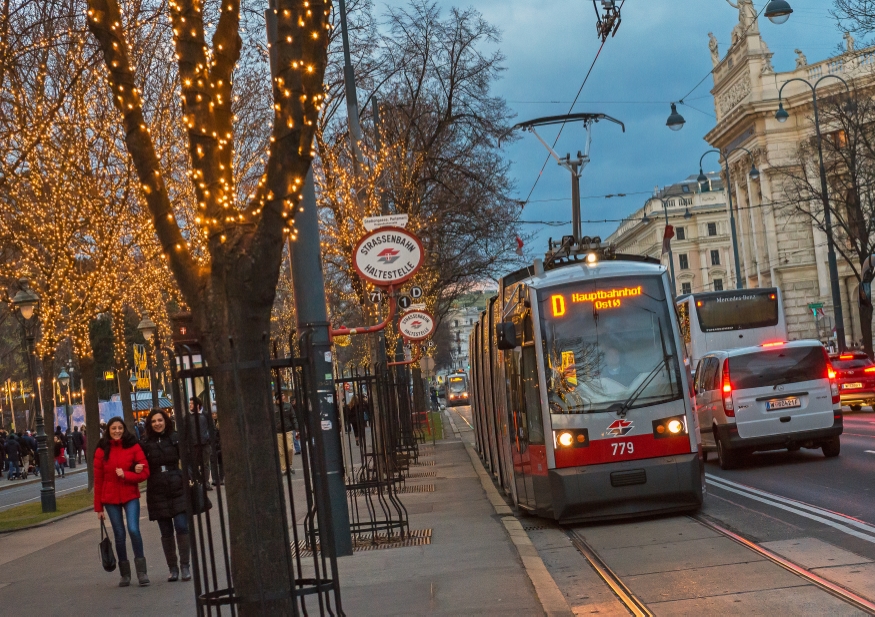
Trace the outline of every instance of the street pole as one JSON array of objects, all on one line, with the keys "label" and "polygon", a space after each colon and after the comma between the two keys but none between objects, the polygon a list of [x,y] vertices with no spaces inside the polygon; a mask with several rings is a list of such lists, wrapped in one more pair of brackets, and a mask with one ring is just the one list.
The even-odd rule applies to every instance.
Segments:
[{"label": "street pole", "polygon": [[835,322],[835,329],[839,353],[846,351],[845,332],[839,278],[829,203],[827,177],[823,158],[822,137],[819,120],[819,114],[816,89],[820,82],[825,79],[832,78],[838,79],[845,87],[850,98],[850,88],[846,81],[836,75],[827,75],[820,78],[813,84],[802,78],[796,78],[789,80],[782,85],[779,91],[779,110],[775,118],[780,122],[784,122],[788,116],[787,112],[783,110],[782,93],[785,86],[794,81],[799,81],[808,85],[812,92],[812,101],[816,134],[816,139],[819,161],[819,171],[821,187],[821,196],[824,212],[824,225],[827,238],[828,254],[828,265],[830,276],[830,282]]},{"label": "street pole", "polygon": [[302,203],[303,209],[295,216],[295,225],[299,232],[297,241],[292,242],[293,281],[298,333],[302,334],[301,342],[312,371],[312,381],[310,385],[310,419],[311,434],[321,433],[323,444],[326,487],[317,486],[323,481],[319,474],[314,474],[315,494],[318,499],[327,496],[328,503],[321,504],[320,509],[332,518],[336,556],[352,555],[352,544],[341,445],[341,427],[333,397],[335,392],[329,322],[326,303],[320,246],[320,235],[313,172],[311,167],[306,176]]},{"label": "street pole", "polygon": [[73,451],[72,426],[72,410],[70,405],[71,387],[69,384],[67,390],[67,397],[65,401],[65,411],[67,422],[66,438],[67,442],[68,460],[68,465],[70,469],[74,469],[76,465],[75,460],[75,454]]},{"label": "street pole", "polygon": [[[669,258],[671,282],[673,297],[677,297],[675,269],[673,258],[673,254],[670,242],[669,243],[669,247],[668,254]],[[666,201],[660,197],[655,196],[650,199],[659,200],[662,204],[664,211],[666,228],[669,224],[669,221]]]},{"label": "street pole", "polygon": [[[152,409],[154,410],[159,408],[159,401],[157,385],[157,378],[152,357],[149,348],[149,341],[147,341],[147,360],[150,379],[150,384],[152,400]],[[155,345],[157,353],[157,340]]]},{"label": "street pole", "polygon": [[575,245],[579,245],[581,238],[581,215],[580,192],[580,182],[582,159],[579,151],[578,154],[578,159],[572,162],[569,155],[568,162],[570,167],[572,179],[572,231]]},{"label": "street pole", "polygon": [[361,127],[359,121],[359,115],[354,70],[352,65],[346,13],[345,0],[339,0],[338,7],[341,23],[341,32],[344,61],[344,82],[347,107],[348,123],[352,148],[354,171],[356,178],[358,175],[361,155],[359,145],[363,138]]}]

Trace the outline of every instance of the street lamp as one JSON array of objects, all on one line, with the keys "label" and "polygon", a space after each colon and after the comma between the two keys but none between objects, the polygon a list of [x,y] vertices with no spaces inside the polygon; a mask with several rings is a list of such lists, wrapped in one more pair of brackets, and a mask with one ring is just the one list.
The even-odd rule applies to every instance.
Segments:
[{"label": "street lamp", "polygon": [[782,101],[782,93],[785,86],[790,83],[796,81],[806,84],[812,90],[812,100],[817,147],[819,159],[819,169],[821,188],[821,198],[823,203],[825,232],[827,237],[828,259],[832,300],[834,309],[835,328],[838,347],[840,352],[844,352],[846,348],[845,336],[839,279],[829,204],[827,180],[823,157],[822,138],[820,127],[816,89],[820,82],[826,79],[833,78],[842,82],[846,89],[850,98],[851,91],[846,81],[839,76],[830,74],[822,77],[813,84],[803,78],[793,78],[784,83],[779,90],[779,108],[776,113],[775,117],[777,121],[783,123],[789,118],[788,112],[784,109]]},{"label": "street lamp", "polygon": [[[143,318],[138,325],[138,329],[141,333],[146,341],[147,345],[147,359],[152,397],[152,409],[159,409],[159,403],[156,377],[151,355],[148,348],[157,331],[157,325],[150,318],[148,312],[144,312]],[[156,338],[155,343],[155,351],[157,356],[158,350],[158,342]]]},{"label": "street lamp", "polygon": [[[34,379],[35,372],[33,364],[34,344],[38,319],[33,317],[38,308],[40,299],[37,293],[31,288],[27,279],[23,278],[19,282],[20,290],[12,299],[16,317],[23,327],[27,346],[27,364],[30,377],[36,392],[41,385]],[[55,512],[57,510],[54,485],[51,476],[46,439],[44,420],[40,407],[35,405],[35,410],[37,453],[40,468],[41,486],[40,496],[43,513]]]},{"label": "street lamp", "polygon": [[67,396],[64,402],[65,406],[65,412],[67,423],[66,435],[68,452],[68,460],[70,469],[75,469],[75,454],[73,451],[72,426],[72,410],[70,404],[70,399],[72,394],[70,384],[71,380],[70,375],[62,366],[61,372],[57,375],[57,380],[61,385],[67,389]]},{"label": "street lamp", "polygon": [[770,0],[764,12],[765,16],[774,24],[783,24],[789,19],[790,15],[793,11],[789,4],[786,0]]},{"label": "street lamp", "polygon": [[682,129],[685,123],[685,120],[682,115],[677,112],[676,105],[673,101],[670,105],[671,105],[671,112],[667,120],[666,124],[670,129],[674,131],[678,131]]},{"label": "street lamp", "polygon": [[722,155],[727,186],[726,187],[730,218],[730,226],[733,249],[734,266],[735,266],[736,289],[744,289],[743,279],[741,275],[736,228],[734,213],[728,157],[737,150],[744,150],[751,158],[751,168],[748,175],[751,180],[757,180],[761,174],[753,162],[753,154],[746,148],[739,146],[725,152],[721,153],[721,151],[714,149],[705,152],[700,158],[700,171],[697,181],[701,186],[709,180],[702,170],[702,161],[707,154],[714,153]]},{"label": "street lamp", "polygon": [[[673,253],[669,242],[669,248],[668,252],[669,258],[672,292],[674,297],[677,297],[676,285],[675,270],[673,259]],[[669,224],[667,208],[667,203],[662,197],[654,196],[649,198],[647,203],[652,200],[657,200],[661,202],[664,210],[666,229]]]}]

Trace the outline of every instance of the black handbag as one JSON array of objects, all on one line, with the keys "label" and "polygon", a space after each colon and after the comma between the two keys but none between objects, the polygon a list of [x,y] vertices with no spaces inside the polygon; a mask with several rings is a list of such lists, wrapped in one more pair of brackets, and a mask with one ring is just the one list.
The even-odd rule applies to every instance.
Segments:
[{"label": "black handbag", "polygon": [[212,504],[207,496],[204,484],[200,482],[193,482],[190,487],[191,491],[192,515],[198,515],[204,513],[212,508]]},{"label": "black handbag", "polygon": [[101,540],[99,544],[99,552],[103,568],[108,572],[112,572],[116,569],[117,561],[113,550],[113,546],[106,529],[104,520],[101,520]]}]

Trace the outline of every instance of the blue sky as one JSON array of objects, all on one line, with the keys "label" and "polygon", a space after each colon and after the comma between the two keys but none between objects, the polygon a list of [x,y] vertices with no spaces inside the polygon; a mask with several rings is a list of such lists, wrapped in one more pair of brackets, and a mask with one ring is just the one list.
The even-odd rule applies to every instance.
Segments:
[{"label": "blue sky", "polygon": [[[670,184],[698,172],[698,159],[708,146],[702,138],[714,125],[711,77],[685,99],[692,107],[679,107],[688,124],[677,134],[665,127],[670,101],[684,97],[711,69],[707,32],[715,33],[723,56],[739,13],[723,0],[627,0],[622,12],[623,22],[616,36],[606,44],[573,111],[602,112],[624,121],[627,132],[606,121],[594,126],[591,162],[580,181],[582,197],[626,193],[627,197],[583,199],[582,219],[619,219],[639,208],[647,196],[654,186]],[[495,88],[517,114],[517,121],[566,113],[600,44],[595,33],[595,16],[591,0],[480,0],[471,4],[504,33],[500,47],[506,58],[506,72]],[[775,71],[792,70],[795,64],[794,48],[800,48],[812,63],[834,54],[843,36],[829,13],[831,0],[789,0],[795,13],[780,27],[761,17],[760,31],[773,53]],[[570,174],[550,159],[523,215],[523,220],[570,221]],[[520,200],[528,194],[546,157],[546,149],[528,132],[505,149]],[[562,155],[584,149],[584,134],[579,124],[566,127],[555,149]],[[544,252],[548,235],[556,238],[571,231],[568,227],[529,226],[525,227],[539,236],[525,248],[534,255]],[[617,223],[584,224],[584,234],[607,236]],[[717,155],[708,156],[705,171],[718,169]],[[557,129],[545,128],[541,133],[551,144]],[[442,6],[469,6],[468,2],[439,1]],[[767,0],[754,0],[758,12]],[[393,0],[387,4],[400,5],[403,1]]]}]

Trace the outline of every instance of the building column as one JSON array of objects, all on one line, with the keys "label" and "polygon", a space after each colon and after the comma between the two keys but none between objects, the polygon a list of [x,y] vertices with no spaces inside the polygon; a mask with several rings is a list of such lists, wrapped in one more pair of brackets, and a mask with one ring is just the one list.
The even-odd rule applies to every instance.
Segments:
[{"label": "building column", "polygon": [[[741,192],[740,187],[737,181],[733,180],[732,185],[734,187],[735,197],[733,204],[736,208],[735,216],[737,236],[739,246],[742,275],[745,287],[750,287],[751,260],[748,254],[748,232],[745,228],[744,222],[744,218],[740,216],[740,212],[737,208],[740,198]],[[727,198],[727,208],[729,201]]]},{"label": "building column", "polygon": [[760,235],[762,230],[762,226],[757,224],[756,210],[753,197],[752,182],[749,175],[745,174],[745,195],[747,219],[750,226],[756,267],[757,287],[764,287],[761,272],[764,266],[764,260],[760,248]]},{"label": "building column", "polygon": [[[773,205],[769,205],[764,207],[762,212],[765,231],[765,242],[768,254],[770,275],[770,285],[774,287],[780,287],[780,282],[777,277],[775,268],[780,265],[777,253],[777,239],[776,224]],[[761,170],[760,177],[760,184],[762,195],[761,203],[773,204],[771,181],[766,171]]]}]

